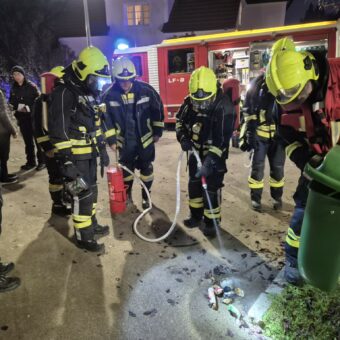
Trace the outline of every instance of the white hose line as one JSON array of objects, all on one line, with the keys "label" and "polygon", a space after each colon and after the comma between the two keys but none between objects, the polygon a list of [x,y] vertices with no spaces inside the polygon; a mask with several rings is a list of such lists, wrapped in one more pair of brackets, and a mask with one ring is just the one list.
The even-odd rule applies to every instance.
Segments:
[{"label": "white hose line", "polygon": [[250,154],[246,155],[249,161],[249,163],[248,164],[244,164],[244,167],[249,168],[252,166],[254,155],[254,149],[253,149],[248,153]]},{"label": "white hose line", "polygon": [[148,238],[143,235],[138,231],[137,226],[139,222],[152,208],[152,203],[149,191],[148,190],[145,185],[137,175],[129,169],[123,165],[119,164],[119,166],[125,170],[137,179],[144,189],[147,195],[149,203],[149,207],[142,212],[136,219],[133,225],[133,229],[137,236],[141,239],[145,241],[154,243],[159,242],[167,238],[173,231],[176,226],[177,219],[180,209],[180,173],[182,160],[184,152],[182,150],[178,159],[177,171],[176,176],[176,209],[175,214],[172,225],[168,231],[162,236],[158,238],[154,239]]}]

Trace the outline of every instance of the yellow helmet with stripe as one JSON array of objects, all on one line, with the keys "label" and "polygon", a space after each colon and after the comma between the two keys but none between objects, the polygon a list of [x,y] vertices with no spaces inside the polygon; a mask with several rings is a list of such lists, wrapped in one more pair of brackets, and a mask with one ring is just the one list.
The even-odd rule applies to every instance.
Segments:
[{"label": "yellow helmet with stripe", "polygon": [[317,80],[319,76],[317,65],[314,56],[308,52],[300,52],[289,50],[275,51],[267,67],[266,74],[266,83],[270,92],[273,94],[279,104],[284,105],[292,102],[298,97],[310,80]]},{"label": "yellow helmet with stripe", "polygon": [[93,46],[89,46],[82,50],[79,55],[77,59],[72,62],[72,68],[76,75],[81,81],[85,81],[88,76],[91,75],[97,76],[99,77],[110,78],[109,65],[107,59],[103,53],[97,48]]}]

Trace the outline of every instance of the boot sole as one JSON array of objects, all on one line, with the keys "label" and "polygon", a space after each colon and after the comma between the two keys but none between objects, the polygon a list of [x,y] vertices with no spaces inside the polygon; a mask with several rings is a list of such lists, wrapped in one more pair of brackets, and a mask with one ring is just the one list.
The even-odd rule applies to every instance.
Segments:
[{"label": "boot sole", "polygon": [[104,246],[99,248],[100,249],[95,249],[85,248],[87,247],[78,243],[76,243],[76,246],[80,249],[82,249],[90,252],[97,253],[103,253],[105,252],[105,248]]},{"label": "boot sole", "polygon": [[19,281],[17,283],[10,286],[6,288],[0,289],[0,293],[3,292],[8,292],[14,290],[20,286],[21,284],[20,278]]},{"label": "boot sole", "polygon": [[97,240],[110,234],[109,229],[108,231],[104,233],[100,233],[99,235],[99,233],[94,235],[94,239]]}]

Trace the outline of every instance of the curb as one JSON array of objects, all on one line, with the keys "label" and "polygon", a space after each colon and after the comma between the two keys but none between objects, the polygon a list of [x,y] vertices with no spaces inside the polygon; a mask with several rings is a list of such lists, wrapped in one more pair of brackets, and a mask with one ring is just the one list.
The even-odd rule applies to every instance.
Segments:
[{"label": "curb", "polygon": [[287,284],[284,278],[284,267],[264,292],[260,294],[255,302],[251,307],[248,312],[248,317],[253,320],[253,322],[257,323],[262,320],[262,318],[267,311],[271,305],[272,299],[272,295],[277,295],[281,293],[281,292]]}]

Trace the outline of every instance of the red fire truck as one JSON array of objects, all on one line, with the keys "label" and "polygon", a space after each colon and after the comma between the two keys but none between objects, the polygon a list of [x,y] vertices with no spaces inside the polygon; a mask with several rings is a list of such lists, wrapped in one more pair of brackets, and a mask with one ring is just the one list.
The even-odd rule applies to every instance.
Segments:
[{"label": "red fire truck", "polygon": [[339,38],[340,20],[284,26],[242,31],[236,31],[197,36],[184,37],[164,40],[162,44],[128,49],[124,51],[115,51],[113,58],[123,55],[129,56],[135,64],[139,78],[149,83],[160,93],[165,109],[165,123],[174,123],[176,113],[188,92],[188,82],[192,71],[196,68],[202,66],[207,66],[213,69],[221,83],[224,79],[237,78],[241,83],[241,96],[245,94],[249,81],[255,77],[264,70],[269,59],[270,48],[274,42],[281,37],[286,36],[292,37],[300,50],[324,50],[329,58],[339,56]]}]

